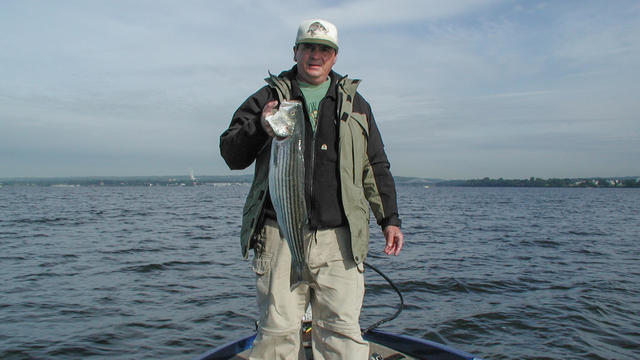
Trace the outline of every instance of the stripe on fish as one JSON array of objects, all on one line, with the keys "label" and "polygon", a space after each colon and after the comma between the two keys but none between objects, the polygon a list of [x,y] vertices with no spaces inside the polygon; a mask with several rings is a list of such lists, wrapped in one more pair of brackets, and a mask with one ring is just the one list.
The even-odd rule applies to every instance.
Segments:
[{"label": "stripe on fish", "polygon": [[304,249],[304,229],[307,219],[307,213],[304,182],[305,177],[304,156],[304,115],[301,101],[282,101],[277,113],[271,117],[266,117],[267,121],[276,118],[280,121],[285,121],[288,132],[281,135],[287,135],[287,137],[274,138],[272,143],[269,174],[269,190],[272,202],[275,209],[280,230],[287,241],[291,254],[291,265],[290,284],[292,289],[303,282],[303,273],[307,266]]}]

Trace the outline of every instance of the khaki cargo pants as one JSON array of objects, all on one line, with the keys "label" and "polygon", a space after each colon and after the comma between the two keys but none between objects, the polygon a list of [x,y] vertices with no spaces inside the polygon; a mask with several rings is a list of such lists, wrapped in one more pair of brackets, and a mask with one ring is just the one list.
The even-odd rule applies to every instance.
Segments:
[{"label": "khaki cargo pants", "polygon": [[361,337],[359,319],[364,293],[364,280],[362,264],[356,266],[351,254],[348,228],[344,227],[326,230],[305,231],[305,246],[309,271],[304,275],[308,282],[290,290],[290,275],[291,257],[288,245],[280,233],[277,223],[267,219],[261,233],[264,245],[256,251],[253,263],[254,270],[257,275],[257,301],[260,315],[258,333],[249,359],[267,360],[280,359],[305,359],[301,341],[301,323],[307,304],[311,304],[313,314],[312,333],[312,344],[314,359],[318,360],[341,359],[368,360],[369,344]]}]

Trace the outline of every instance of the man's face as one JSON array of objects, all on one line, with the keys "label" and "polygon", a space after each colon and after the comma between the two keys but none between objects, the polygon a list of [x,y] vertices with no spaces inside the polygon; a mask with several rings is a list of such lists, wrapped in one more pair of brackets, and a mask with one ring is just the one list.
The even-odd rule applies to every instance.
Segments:
[{"label": "man's face", "polygon": [[305,43],[299,43],[294,49],[294,60],[297,64],[298,76],[301,81],[315,85],[323,83],[326,79],[337,59],[337,51],[331,47],[326,45]]}]

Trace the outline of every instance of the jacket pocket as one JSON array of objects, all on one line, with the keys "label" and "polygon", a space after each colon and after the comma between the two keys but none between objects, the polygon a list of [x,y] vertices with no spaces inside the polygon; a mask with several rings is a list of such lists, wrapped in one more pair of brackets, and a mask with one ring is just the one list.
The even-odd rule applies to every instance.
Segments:
[{"label": "jacket pocket", "polygon": [[349,124],[352,140],[353,179],[355,186],[362,187],[362,176],[367,155],[368,129],[366,126],[367,122],[366,115],[358,113],[351,113],[351,120]]},{"label": "jacket pocket", "polygon": [[361,197],[360,202],[360,206],[361,214],[363,218],[362,220],[368,224],[369,224],[370,220],[370,212],[369,205],[367,201],[364,197]]}]

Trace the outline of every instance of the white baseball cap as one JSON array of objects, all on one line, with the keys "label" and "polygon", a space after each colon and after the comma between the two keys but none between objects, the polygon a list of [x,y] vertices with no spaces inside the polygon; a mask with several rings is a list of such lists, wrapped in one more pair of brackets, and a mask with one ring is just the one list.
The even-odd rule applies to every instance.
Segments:
[{"label": "white baseball cap", "polygon": [[335,25],[323,19],[309,19],[311,20],[306,20],[301,23],[298,30],[295,44],[304,43],[313,43],[327,45],[337,50],[338,50],[338,31]]}]

